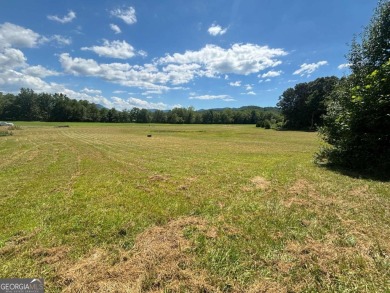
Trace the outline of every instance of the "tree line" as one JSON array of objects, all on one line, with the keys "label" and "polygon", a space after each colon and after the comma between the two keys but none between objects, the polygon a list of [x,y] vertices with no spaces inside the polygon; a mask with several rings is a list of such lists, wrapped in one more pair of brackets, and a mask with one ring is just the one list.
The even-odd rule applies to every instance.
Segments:
[{"label": "tree line", "polygon": [[183,108],[175,108],[167,111],[142,109],[135,107],[131,109],[120,111],[114,108],[109,109],[84,100],[79,100],[71,99],[63,94],[37,93],[30,89],[22,88],[18,95],[0,93],[0,120],[13,121],[47,121],[70,122],[102,122],[125,123],[161,123],[184,124],[256,124],[263,127],[277,127],[282,125],[283,117],[279,110],[273,107],[265,108],[253,106],[235,109],[227,108],[222,109],[200,110],[196,111],[193,107]]}]

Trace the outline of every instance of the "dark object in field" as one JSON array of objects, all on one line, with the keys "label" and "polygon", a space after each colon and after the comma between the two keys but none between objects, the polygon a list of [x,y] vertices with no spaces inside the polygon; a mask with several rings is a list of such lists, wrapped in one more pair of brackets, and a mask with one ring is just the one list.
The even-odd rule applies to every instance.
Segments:
[{"label": "dark object in field", "polygon": [[67,125],[61,125],[57,126],[57,128],[68,128],[71,126]]},{"label": "dark object in field", "polygon": [[147,137],[152,137],[152,135],[150,134],[148,134]]}]

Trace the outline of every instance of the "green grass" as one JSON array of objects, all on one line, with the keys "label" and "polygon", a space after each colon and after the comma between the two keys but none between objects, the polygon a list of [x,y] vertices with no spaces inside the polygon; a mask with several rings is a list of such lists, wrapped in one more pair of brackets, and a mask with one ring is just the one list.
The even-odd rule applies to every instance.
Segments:
[{"label": "green grass", "polygon": [[[19,122],[21,129],[15,131],[13,136],[0,137],[0,277],[44,277],[48,292],[59,292],[68,288],[64,277],[99,248],[109,255],[108,268],[121,268],[117,258],[122,254],[136,255],[140,235],[155,227],[170,227],[179,219],[194,217],[207,221],[207,230],[190,224],[182,228],[183,240],[191,244],[181,252],[192,259],[185,265],[193,271],[207,275],[203,281],[211,291],[242,292],[268,290],[298,292],[388,292],[390,276],[390,183],[346,176],[312,164],[313,156],[320,145],[316,133],[274,131],[257,128],[251,125],[163,125],[68,123],[69,128],[58,128],[62,123]],[[171,290],[174,277],[153,284],[160,271],[156,269],[154,277],[145,278],[142,288]],[[183,278],[180,290],[192,290]]]}]

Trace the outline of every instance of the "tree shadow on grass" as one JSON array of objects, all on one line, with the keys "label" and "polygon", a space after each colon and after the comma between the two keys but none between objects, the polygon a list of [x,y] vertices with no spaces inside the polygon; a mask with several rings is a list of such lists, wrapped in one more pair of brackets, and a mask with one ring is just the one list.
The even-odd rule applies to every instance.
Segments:
[{"label": "tree shadow on grass", "polygon": [[334,165],[329,164],[325,164],[323,165],[317,165],[321,168],[324,168],[333,172],[338,173],[342,175],[357,179],[364,179],[376,181],[386,182],[390,182],[390,172],[389,170],[385,170],[363,169],[351,169]]}]

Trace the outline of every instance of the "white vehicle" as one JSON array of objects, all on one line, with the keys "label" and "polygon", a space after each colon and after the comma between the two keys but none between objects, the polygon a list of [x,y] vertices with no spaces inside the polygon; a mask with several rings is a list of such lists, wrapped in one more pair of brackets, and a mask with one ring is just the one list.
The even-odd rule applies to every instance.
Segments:
[{"label": "white vehicle", "polygon": [[14,126],[14,124],[10,122],[8,122],[0,121],[0,126]]}]

